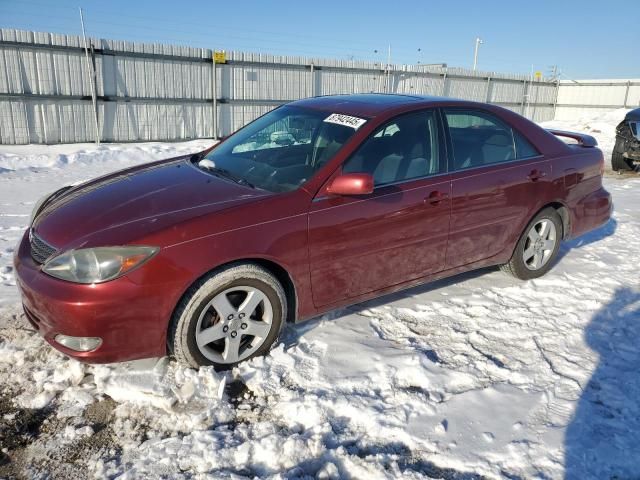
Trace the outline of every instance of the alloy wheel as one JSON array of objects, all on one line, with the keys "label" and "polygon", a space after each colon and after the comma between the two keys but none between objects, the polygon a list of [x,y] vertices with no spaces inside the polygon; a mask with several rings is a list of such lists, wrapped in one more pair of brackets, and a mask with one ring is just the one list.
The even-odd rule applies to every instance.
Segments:
[{"label": "alloy wheel", "polygon": [[258,350],[270,333],[273,321],[273,308],[269,299],[262,291],[257,288],[249,286],[234,286],[215,295],[202,310],[199,316],[195,332],[197,346],[201,353],[210,360],[219,364],[230,364],[238,362],[248,357]]},{"label": "alloy wheel", "polygon": [[529,270],[538,270],[547,264],[553,254],[558,239],[555,224],[550,219],[541,219],[532,226],[527,235],[522,257],[525,265]]}]

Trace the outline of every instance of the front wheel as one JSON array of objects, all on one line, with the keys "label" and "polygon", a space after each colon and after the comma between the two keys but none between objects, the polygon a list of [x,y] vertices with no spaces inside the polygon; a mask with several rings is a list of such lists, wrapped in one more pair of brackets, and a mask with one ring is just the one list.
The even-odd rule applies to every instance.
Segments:
[{"label": "front wheel", "polygon": [[195,368],[208,365],[221,369],[230,368],[242,361],[267,353],[278,337],[287,315],[285,293],[280,283],[270,272],[254,264],[238,264],[214,272],[195,284],[184,296],[173,315],[168,335],[168,347],[171,354],[180,362]]},{"label": "front wheel", "polygon": [[537,278],[545,274],[551,267],[558,252],[563,233],[562,219],[554,208],[546,208],[536,215],[532,221],[528,224],[519,240],[511,259],[507,264],[501,266],[502,270],[520,279],[526,280]]}]

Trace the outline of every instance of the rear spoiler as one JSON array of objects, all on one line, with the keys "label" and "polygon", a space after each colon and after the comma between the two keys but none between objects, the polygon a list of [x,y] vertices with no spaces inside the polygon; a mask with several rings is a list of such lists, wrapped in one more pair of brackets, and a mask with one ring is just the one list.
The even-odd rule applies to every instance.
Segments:
[{"label": "rear spoiler", "polygon": [[552,129],[547,129],[548,132],[558,137],[563,137],[570,138],[576,141],[580,146],[589,148],[598,146],[597,140],[592,136],[585,134],[574,132],[565,131]]}]

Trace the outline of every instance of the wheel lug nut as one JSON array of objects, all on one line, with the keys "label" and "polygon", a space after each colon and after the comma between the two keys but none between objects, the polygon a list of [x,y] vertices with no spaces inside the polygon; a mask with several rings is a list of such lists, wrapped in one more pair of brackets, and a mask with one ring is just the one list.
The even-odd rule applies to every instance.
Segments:
[{"label": "wheel lug nut", "polygon": [[245,323],[243,323],[242,322],[241,327],[243,330],[247,328],[249,326]]},{"label": "wheel lug nut", "polygon": [[237,336],[237,332],[236,331],[232,331],[231,333],[231,337],[234,338]]},{"label": "wheel lug nut", "polygon": [[224,326],[223,328],[223,332],[227,333],[226,332],[230,329],[229,328],[228,326]]},{"label": "wheel lug nut", "polygon": [[244,318],[245,314],[244,313],[240,313],[239,316],[240,319]]},{"label": "wheel lug nut", "polygon": [[230,320],[232,320],[234,317],[234,315],[232,314],[230,314],[227,319]]}]

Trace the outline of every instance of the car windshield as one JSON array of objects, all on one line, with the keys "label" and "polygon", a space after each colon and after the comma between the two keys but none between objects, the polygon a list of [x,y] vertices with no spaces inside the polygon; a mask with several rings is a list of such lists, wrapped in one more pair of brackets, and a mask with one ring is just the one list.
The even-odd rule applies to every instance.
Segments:
[{"label": "car windshield", "polygon": [[[272,111],[241,129],[196,163],[200,168],[243,184],[275,192],[282,192],[294,190],[308,180],[324,165],[328,162],[364,122],[360,119],[292,106],[283,106]],[[350,123],[355,126],[346,126]]]}]

